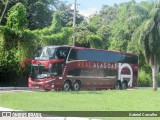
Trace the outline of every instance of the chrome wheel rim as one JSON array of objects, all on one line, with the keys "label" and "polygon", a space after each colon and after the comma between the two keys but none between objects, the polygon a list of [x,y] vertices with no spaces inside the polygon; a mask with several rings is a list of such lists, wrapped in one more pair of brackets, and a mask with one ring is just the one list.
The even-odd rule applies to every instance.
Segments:
[{"label": "chrome wheel rim", "polygon": [[67,84],[64,85],[64,90],[67,91],[69,90],[69,85]]},{"label": "chrome wheel rim", "polygon": [[74,88],[76,92],[79,88],[79,85],[77,84],[76,85],[75,83]]}]

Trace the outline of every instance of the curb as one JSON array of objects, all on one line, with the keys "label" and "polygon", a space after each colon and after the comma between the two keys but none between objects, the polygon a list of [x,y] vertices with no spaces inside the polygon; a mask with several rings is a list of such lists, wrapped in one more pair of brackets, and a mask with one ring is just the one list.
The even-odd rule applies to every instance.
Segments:
[{"label": "curb", "polygon": [[0,87],[0,91],[5,91],[18,90],[27,90],[36,91],[40,91],[42,89],[37,88],[33,88],[25,87]]}]

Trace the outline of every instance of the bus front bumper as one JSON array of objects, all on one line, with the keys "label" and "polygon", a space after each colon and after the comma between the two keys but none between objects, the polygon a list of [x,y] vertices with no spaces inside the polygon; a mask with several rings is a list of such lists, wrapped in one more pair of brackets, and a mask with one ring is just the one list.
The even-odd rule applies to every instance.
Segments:
[{"label": "bus front bumper", "polygon": [[51,90],[49,89],[54,89],[54,84],[53,83],[54,79],[52,78],[38,79],[34,79],[29,77],[28,82],[28,86],[31,88],[35,88],[46,89]]}]

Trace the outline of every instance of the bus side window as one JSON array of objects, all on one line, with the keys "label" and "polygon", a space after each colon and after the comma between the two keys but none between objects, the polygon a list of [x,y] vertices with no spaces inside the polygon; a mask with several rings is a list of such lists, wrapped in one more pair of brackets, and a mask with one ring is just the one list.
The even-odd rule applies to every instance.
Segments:
[{"label": "bus side window", "polygon": [[63,67],[63,63],[56,63],[52,64],[52,65],[50,69],[51,75],[53,76],[57,76],[62,74]]},{"label": "bus side window", "polygon": [[67,51],[61,50],[59,49],[56,54],[59,60],[60,59],[66,59],[67,57]]}]

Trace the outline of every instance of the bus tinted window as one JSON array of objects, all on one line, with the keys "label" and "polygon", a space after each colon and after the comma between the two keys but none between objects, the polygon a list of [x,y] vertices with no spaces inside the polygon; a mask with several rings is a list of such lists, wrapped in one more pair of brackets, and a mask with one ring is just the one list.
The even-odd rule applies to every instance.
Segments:
[{"label": "bus tinted window", "polygon": [[127,63],[138,63],[138,57],[135,55],[131,55],[119,53],[107,51],[90,50],[86,49],[88,50],[82,50],[72,49],[69,57],[69,61],[76,60],[84,60],[93,61],[108,62],[112,62]]},{"label": "bus tinted window", "polygon": [[99,69],[89,69],[77,68],[79,69],[74,69],[70,71],[69,71],[67,75],[76,76],[91,77],[109,77],[114,76],[115,77],[117,72],[116,71],[116,70],[101,69],[97,70]]},{"label": "bus tinted window", "polygon": [[68,55],[70,48],[71,47],[59,47],[58,49],[57,47],[56,55],[58,59],[66,59]]},{"label": "bus tinted window", "polygon": [[124,55],[123,62],[126,63],[138,63],[138,57],[135,55]]}]

